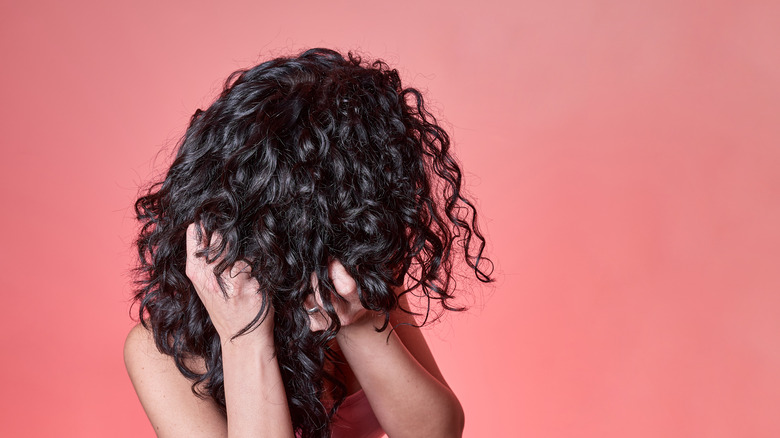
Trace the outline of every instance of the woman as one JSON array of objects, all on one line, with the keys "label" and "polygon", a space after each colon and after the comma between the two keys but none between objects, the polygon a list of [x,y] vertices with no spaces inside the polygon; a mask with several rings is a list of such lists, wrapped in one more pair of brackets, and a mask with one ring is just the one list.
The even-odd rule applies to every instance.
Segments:
[{"label": "woman", "polygon": [[461,436],[464,418],[459,402],[442,377],[419,329],[439,309],[454,310],[451,275],[455,256],[460,254],[479,280],[488,282],[491,263],[481,255],[486,242],[476,226],[476,210],[461,192],[461,171],[449,152],[449,138],[426,109],[419,91],[402,87],[397,72],[379,60],[368,65],[351,54],[347,58],[331,50],[313,49],[291,58],[279,58],[231,75],[218,99],[208,109],[196,111],[167,175],[136,202],[137,216],[142,225],[137,243],[140,260],[137,300],[141,323],[130,332],[125,345],[125,362],[138,396],[159,437],[318,437],[337,436]]}]

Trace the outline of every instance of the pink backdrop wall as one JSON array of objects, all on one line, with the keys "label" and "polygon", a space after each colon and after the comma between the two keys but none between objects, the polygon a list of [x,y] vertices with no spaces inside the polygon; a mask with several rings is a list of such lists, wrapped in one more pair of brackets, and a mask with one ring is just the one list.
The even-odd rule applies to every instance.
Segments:
[{"label": "pink backdrop wall", "polygon": [[125,374],[121,354],[123,338],[132,324],[127,314],[134,222],[130,208],[138,186],[165,166],[167,154],[154,158],[160,147],[175,142],[195,108],[208,103],[228,72],[263,58],[318,45],[360,50],[398,65],[406,82],[426,90],[451,129],[474,196],[479,199],[499,276],[494,289],[475,289],[473,311],[446,319],[427,334],[442,368],[466,409],[468,437],[773,437],[780,436],[780,142],[780,34],[778,2],[664,0],[649,2],[555,0],[513,1],[273,2],[110,2],[77,0],[0,3],[0,193],[2,197],[0,269],[0,436],[152,437],[153,433]]}]

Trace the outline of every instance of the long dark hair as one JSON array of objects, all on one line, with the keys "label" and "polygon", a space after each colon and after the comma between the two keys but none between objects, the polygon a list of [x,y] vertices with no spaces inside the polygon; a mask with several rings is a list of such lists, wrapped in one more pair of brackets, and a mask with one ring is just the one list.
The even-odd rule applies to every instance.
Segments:
[{"label": "long dark hair", "polygon": [[[448,310],[460,309],[453,302],[453,255],[460,254],[479,280],[488,283],[493,265],[483,255],[485,241],[477,226],[477,211],[462,193],[461,170],[449,151],[450,139],[426,108],[419,90],[402,87],[398,73],[381,61],[367,63],[351,53],[346,57],[327,49],[311,49],[295,57],[274,59],[230,75],[218,99],[208,109],[195,111],[165,179],[151,186],[134,204],[141,226],[137,243],[139,259],[136,299],[141,322],[152,331],[159,351],[172,357],[182,374],[193,381],[193,391],[225,405],[220,340],[185,271],[187,226],[194,222],[201,225],[207,242],[215,232],[222,236],[221,243],[210,249],[221,256],[215,274],[239,260],[248,261],[265,300],[274,306],[275,345],[295,429],[304,437],[329,437],[330,420],[344,397],[344,385],[323,370],[330,357],[327,345],[341,327],[329,294],[334,291],[326,267],[336,258],[356,280],[362,306],[384,314],[386,326],[391,312],[399,307],[397,290],[422,297],[429,311],[435,303]],[[317,275],[325,310],[333,322],[328,330],[312,334],[303,301],[312,290],[311,274]],[[336,384],[336,405],[328,410],[321,402],[325,378]],[[205,373],[192,368],[189,359],[200,357],[205,361]],[[245,331],[260,323],[260,313]]]}]

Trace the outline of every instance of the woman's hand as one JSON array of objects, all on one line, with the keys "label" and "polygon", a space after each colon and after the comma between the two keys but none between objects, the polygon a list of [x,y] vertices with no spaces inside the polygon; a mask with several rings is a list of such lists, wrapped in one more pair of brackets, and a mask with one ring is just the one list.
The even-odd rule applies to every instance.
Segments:
[{"label": "woman's hand", "polygon": [[[331,301],[335,309],[342,326],[356,325],[370,320],[373,313],[362,306],[357,293],[357,284],[338,260],[333,260],[328,267],[328,273],[336,292],[340,297],[334,296]],[[316,275],[312,274],[311,279],[313,288],[315,292],[307,297],[304,304],[310,318],[310,326],[312,331],[319,331],[327,329],[331,322],[330,318],[324,310],[322,300],[319,293],[319,288]]]},{"label": "woman's hand", "polygon": [[[203,244],[198,240],[196,225],[191,223],[187,229],[187,251],[186,274],[192,283],[207,311],[223,345],[252,321],[261,309],[263,302],[263,295],[259,293],[259,284],[250,274],[250,266],[241,260],[221,273],[221,278],[227,298],[221,289],[213,270],[215,263],[207,263],[205,257],[197,257],[196,253],[203,249]],[[244,335],[248,336],[258,336],[265,341],[273,341],[273,309],[269,302],[265,313],[264,319],[256,329]],[[219,236],[215,234],[212,238],[212,243],[218,243]]]},{"label": "woman's hand", "polygon": [[[250,265],[240,260],[220,274],[224,289],[220,287],[213,270],[216,262],[210,263],[195,254],[205,246],[198,238],[196,224],[190,224],[187,230],[187,252],[186,271],[208,313],[221,341],[227,424],[221,436],[234,437],[294,437],[293,430],[283,382],[274,350],[273,335],[273,307],[268,303],[259,325],[233,341],[232,337],[246,327],[257,315],[263,307],[263,296],[259,291],[259,283],[250,274]],[[220,235],[213,235],[212,244],[219,243]]]}]

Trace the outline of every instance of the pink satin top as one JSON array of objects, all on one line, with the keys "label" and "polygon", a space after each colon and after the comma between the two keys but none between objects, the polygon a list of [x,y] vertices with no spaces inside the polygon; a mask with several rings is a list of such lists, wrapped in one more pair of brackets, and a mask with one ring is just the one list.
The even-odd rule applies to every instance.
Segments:
[{"label": "pink satin top", "polygon": [[363,390],[359,390],[355,394],[349,395],[341,405],[332,424],[332,438],[378,438],[386,436],[373,412],[373,411]]}]

